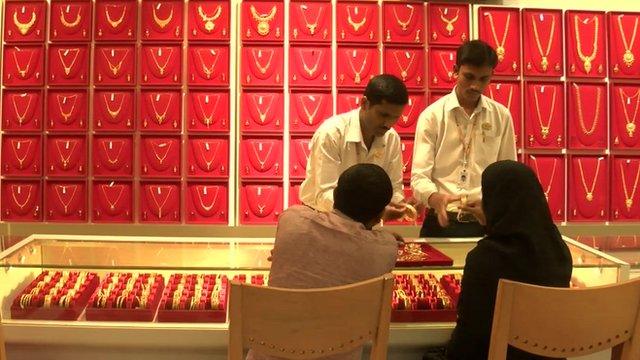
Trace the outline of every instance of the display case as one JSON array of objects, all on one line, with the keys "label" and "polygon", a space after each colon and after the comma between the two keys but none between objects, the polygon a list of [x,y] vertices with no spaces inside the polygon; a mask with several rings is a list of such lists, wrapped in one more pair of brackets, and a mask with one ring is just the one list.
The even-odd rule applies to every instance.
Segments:
[{"label": "display case", "polygon": [[[63,351],[67,360],[85,358],[88,351],[101,354],[103,359],[119,358],[124,348],[133,359],[157,359],[161,351],[163,358],[181,356],[193,359],[226,357],[227,335],[225,285],[233,278],[260,285],[268,283],[269,257],[274,241],[270,238],[195,238],[46,235],[32,235],[0,253],[0,314],[9,358],[42,358],[54,347]],[[397,290],[411,277],[434,282],[439,279],[438,286],[453,292],[457,289],[467,253],[474,247],[477,239],[430,239],[415,241],[414,248],[425,249],[433,248],[435,255],[447,257],[452,265],[438,265],[427,267],[399,267],[395,270]],[[405,355],[415,349],[446,342],[455,324],[441,312],[424,321],[395,309],[390,334],[390,356],[395,352]],[[570,239],[566,239],[574,261],[573,276],[589,287],[627,280],[629,273],[628,264]],[[40,290],[56,289],[53,283],[61,285],[63,293],[54,300],[47,298],[49,306],[45,309],[43,298],[36,299]],[[43,303],[39,313],[25,303],[25,294],[33,294],[28,301]],[[200,309],[197,302],[190,301],[197,292],[204,305]],[[450,309],[449,314],[455,314],[455,309]]]}]

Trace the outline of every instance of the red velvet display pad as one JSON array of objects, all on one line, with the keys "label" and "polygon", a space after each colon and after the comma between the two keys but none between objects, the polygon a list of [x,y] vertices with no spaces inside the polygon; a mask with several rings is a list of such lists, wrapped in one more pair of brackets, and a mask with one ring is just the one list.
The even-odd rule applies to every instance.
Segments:
[{"label": "red velvet display pad", "polygon": [[[605,13],[593,11],[578,11],[570,10],[565,12],[566,56],[566,77],[591,78],[605,78],[607,74],[606,71],[606,33]],[[579,40],[580,46],[577,45]]]},{"label": "red velvet display pad", "polygon": [[218,1],[213,1],[193,0],[188,2],[188,37],[190,41],[228,41],[230,36],[230,8],[228,0]]},{"label": "red velvet display pad", "polygon": [[46,174],[53,177],[68,176],[72,176],[76,177],[86,175],[87,171],[87,140],[85,136],[53,136],[51,135],[47,137],[46,154]]},{"label": "red velvet display pad", "polygon": [[283,1],[243,1],[241,9],[241,26],[240,31],[243,43],[254,41],[257,42],[284,42],[284,18],[285,18]]},{"label": "red velvet display pad", "polygon": [[[99,282],[97,274],[92,272],[87,274],[84,282],[74,297],[72,306],[68,307],[58,306],[60,296],[53,299],[51,308],[43,306],[45,292],[41,291],[35,295],[32,301],[37,301],[36,306],[28,306],[24,308],[20,306],[20,299],[23,294],[29,294],[36,286],[39,282],[44,281],[46,277],[50,275],[53,281],[50,281],[44,285],[43,289],[51,289],[56,281],[62,276],[62,272],[52,272],[45,270],[20,292],[13,301],[11,307],[11,319],[47,320],[77,320],[86,306],[90,296],[95,290]],[[74,286],[71,279],[67,281],[64,289],[67,290]],[[72,272],[72,274],[77,277],[78,272]]]},{"label": "red velvet display pad", "polygon": [[64,86],[68,85],[85,86],[89,84],[89,45],[52,45],[49,46],[48,67],[48,83],[51,85],[59,85]]},{"label": "red velvet display pad", "polygon": [[96,0],[96,16],[95,37],[96,41],[133,41],[136,39],[137,15],[138,10],[137,1],[127,0]]},{"label": "red velvet display pad", "polygon": [[278,217],[282,212],[283,208],[283,190],[282,183],[253,183],[245,182],[241,184],[240,195],[240,213],[239,215],[241,224],[276,224]]},{"label": "red velvet display pad", "polygon": [[133,174],[132,166],[134,157],[133,156],[134,139],[130,136],[94,136],[93,142],[92,165],[93,163],[94,176],[100,177],[123,176],[128,177]]},{"label": "red velvet display pad", "polygon": [[[116,307],[116,300],[112,298],[111,303],[107,300],[107,307],[104,308],[95,306],[98,299],[98,293],[107,286],[114,274],[110,273],[105,276],[102,281],[89,300],[86,310],[86,319],[90,321],[141,321],[148,322],[153,321],[159,304],[161,300],[161,295],[164,288],[164,280],[162,275],[155,275],[156,280],[153,286],[150,290],[149,301],[146,308],[135,308],[131,307],[119,308]],[[134,296],[140,294],[140,287],[133,293]],[[149,274],[139,274],[138,280],[142,277],[151,275]],[[122,287],[123,283],[119,283],[116,287]],[[127,303],[135,301],[132,298]]]},{"label": "red velvet display pad", "polygon": [[211,137],[193,136],[189,136],[187,145],[188,151],[188,176],[193,177],[220,178],[223,179],[229,177],[229,141],[228,136]]},{"label": "red velvet display pad", "polygon": [[344,42],[361,43],[377,43],[379,39],[379,5],[375,2],[369,2],[339,1],[336,6],[336,35],[338,43]]},{"label": "red velvet display pad", "polygon": [[41,221],[42,217],[42,203],[41,184],[40,180],[8,180],[6,179],[2,181],[2,197],[0,197],[2,208],[2,220],[7,221]]},{"label": "red velvet display pad", "polygon": [[167,86],[173,85],[177,86],[181,84],[182,74],[182,48],[179,46],[166,46],[144,45],[140,47],[141,77],[141,84],[144,86],[150,85]]},{"label": "red velvet display pad", "polygon": [[245,87],[275,87],[279,88],[283,86],[284,78],[283,79],[284,69],[284,51],[282,46],[277,47],[273,46],[269,47],[261,46],[244,46],[241,51],[242,57],[241,64],[241,85]]},{"label": "red velvet display pad", "polygon": [[42,137],[38,135],[20,136],[22,135],[4,135],[2,138],[2,168],[1,172],[3,176],[25,176],[29,177],[40,176],[42,173]]},{"label": "red velvet display pad", "polygon": [[73,1],[65,0],[63,1],[51,1],[51,8],[50,31],[50,39],[52,42],[59,41],[77,41],[88,42],[91,40],[92,18],[92,1]]},{"label": "red velvet display pad", "polygon": [[311,138],[307,137],[292,137],[290,141],[290,149],[289,174],[291,179],[304,179],[306,174],[307,161],[310,155],[311,150],[309,148]]},{"label": "red velvet display pad", "polygon": [[179,133],[182,128],[181,106],[182,102],[182,98],[180,90],[172,90],[168,91],[158,90],[144,90],[140,92],[139,105],[140,103],[140,122],[139,127],[141,132],[166,132]]},{"label": "red velvet display pad", "polygon": [[485,7],[483,6],[478,9],[478,19],[479,39],[484,40],[494,48],[498,54],[498,64],[494,71],[494,75],[515,76],[521,75],[521,52],[520,43],[521,39],[520,30],[521,26],[520,21],[520,10],[516,8],[502,7]]},{"label": "red velvet display pad", "polygon": [[134,112],[135,106],[135,90],[96,90],[94,93],[94,111],[93,115],[94,123],[94,131],[99,132],[130,132],[134,130],[135,126],[136,113]]},{"label": "red velvet display pad", "polygon": [[413,150],[414,138],[401,139],[402,166],[403,180],[407,181],[411,179],[412,158],[413,154]]},{"label": "red velvet display pad", "polygon": [[619,250],[636,250],[640,249],[640,240],[637,235],[633,235],[629,236],[625,236],[609,237],[609,245],[607,250],[621,251]]},{"label": "red velvet display pad", "polygon": [[187,184],[185,196],[186,196],[186,222],[197,224],[228,224],[228,192],[227,183],[200,182],[192,181]]},{"label": "red velvet display pad", "polygon": [[276,179],[282,178],[283,172],[283,142],[281,138],[254,138],[250,137],[241,139],[240,150],[240,159],[238,172],[241,178],[246,179],[254,178],[263,179],[267,178]]},{"label": "red velvet display pad", "polygon": [[448,91],[429,91],[428,93],[427,106],[434,103],[441,98],[451,93]]},{"label": "red velvet display pad", "polygon": [[448,90],[453,89],[456,83],[456,79],[454,75],[454,68],[456,61],[456,49],[448,48],[440,48],[432,47],[429,52],[430,69],[431,71],[429,81],[429,89],[441,89]]},{"label": "red velvet display pad", "polygon": [[338,47],[336,55],[337,63],[337,87],[342,88],[364,88],[372,77],[380,73],[380,65],[379,67],[380,53],[376,47],[364,47]]},{"label": "red velvet display pad", "polygon": [[537,149],[562,149],[565,145],[565,125],[564,121],[565,115],[564,86],[564,82],[526,82],[524,88],[525,114],[524,123],[525,127],[524,138],[526,148]]},{"label": "red velvet display pad", "polygon": [[23,45],[19,46],[5,46],[3,53],[3,84],[8,87],[41,86],[44,84],[44,66],[46,53],[43,45]]},{"label": "red velvet display pad", "polygon": [[10,132],[33,131],[39,131],[42,129],[43,115],[43,104],[44,102],[42,90],[4,90],[2,100],[3,104],[2,109],[2,130]]},{"label": "red velvet display pad", "polygon": [[521,89],[520,82],[498,81],[489,84],[486,89],[484,95],[487,96],[505,106],[511,114],[514,128],[516,146],[520,147],[522,143],[522,119],[521,115],[522,111],[521,96]]},{"label": "red velvet display pad", "polygon": [[637,36],[640,19],[640,13],[636,12],[635,13],[609,12],[607,15],[608,23],[609,45],[609,77],[614,78],[622,78],[637,79],[640,75],[640,52],[637,50],[640,45],[640,40]]},{"label": "red velvet display pad", "polygon": [[197,46],[191,45],[188,49],[188,74],[189,72],[188,82],[190,86],[225,87],[229,86],[229,48],[227,45],[215,46],[211,45],[203,46]]},{"label": "red velvet display pad", "polygon": [[292,182],[289,187],[289,207],[290,207],[294,205],[301,205],[303,204],[301,200],[299,198],[299,192],[301,184],[302,183],[295,182],[296,183]]},{"label": "red velvet display pad", "polygon": [[566,88],[568,101],[567,106],[567,114],[569,134],[569,148],[574,149],[592,149],[605,150],[607,147],[607,86],[603,83],[583,83],[567,82]]},{"label": "red velvet display pad", "polygon": [[187,98],[187,129],[192,132],[216,132],[227,133],[229,130],[229,94],[228,90],[223,90],[219,91],[190,91]]},{"label": "red velvet display pad", "polygon": [[143,41],[147,40],[162,41],[182,41],[183,35],[183,15],[184,5],[183,1],[177,0],[163,0],[161,1],[146,1],[142,2],[141,11],[142,22],[141,27],[142,34],[141,35]]},{"label": "red velvet display pad", "polygon": [[552,217],[554,221],[563,221],[565,216],[565,209],[564,205],[565,193],[565,178],[566,170],[564,157],[560,155],[535,155],[529,154],[526,158],[526,163],[533,169],[536,174],[544,192],[547,197],[548,204]]},{"label": "red velvet display pad", "polygon": [[[164,291],[158,312],[157,322],[191,322],[195,323],[210,322],[222,323],[226,321],[226,315],[228,295],[229,290],[227,277],[223,274],[219,279],[213,274],[208,274],[203,276],[203,286],[202,297],[206,299],[204,309],[188,309],[190,304],[185,307],[185,303],[194,296],[194,287],[197,275],[193,274],[172,274]],[[181,296],[180,309],[172,309],[173,298],[176,287],[181,281],[185,277],[184,290]],[[221,288],[218,295],[219,303],[217,308],[213,309],[211,305],[211,293],[216,283],[220,284]]]},{"label": "red velvet display pad", "polygon": [[332,16],[332,5],[328,2],[321,2],[306,1],[302,2],[290,2],[290,42],[294,43],[299,42],[318,42],[327,43],[331,42],[332,34],[331,26]]},{"label": "red velvet display pad", "polygon": [[8,43],[14,43],[41,42],[45,40],[45,28],[47,13],[47,3],[44,1],[9,1],[4,4],[5,12],[4,17],[5,21],[4,32],[4,41]]},{"label": "red velvet display pad", "polygon": [[169,136],[165,137],[147,136],[141,136],[140,143],[140,159],[141,171],[140,173],[142,177],[162,177],[179,178],[181,173],[181,140],[180,136]]},{"label": "red velvet display pad", "polygon": [[243,91],[240,96],[241,107],[240,110],[240,128],[243,133],[254,133],[258,134],[263,133],[282,133],[284,128],[284,96],[282,92],[265,92]]},{"label": "red velvet display pad", "polygon": [[60,222],[86,222],[88,218],[87,214],[88,192],[86,181],[68,181],[54,180],[56,181],[46,180],[44,202],[45,216],[45,221]]},{"label": "red velvet display pad", "polygon": [[522,11],[523,23],[523,44],[527,44],[523,48],[523,72],[525,76],[540,76],[559,77],[564,74],[564,63],[562,49],[564,48],[563,39],[563,18],[561,10],[541,9],[525,9]]},{"label": "red velvet display pad", "polygon": [[137,66],[136,61],[136,48],[132,46],[96,45],[94,56],[95,58],[94,81],[95,86],[127,86],[136,84],[136,70]]},{"label": "red velvet display pad", "polygon": [[573,155],[570,159],[570,171],[568,179],[569,200],[568,204],[569,210],[568,221],[605,221],[609,219],[609,183],[610,179],[609,170],[609,166],[607,157],[590,156],[577,156]]},{"label": "red velvet display pad", "polygon": [[332,109],[333,101],[331,91],[315,91],[311,92],[303,91],[292,91],[290,95],[290,133],[310,134],[314,133],[321,123],[333,115]]},{"label": "red velvet display pad", "polygon": [[138,192],[140,203],[140,221],[146,223],[179,223],[181,220],[181,184],[178,182],[142,182]]},{"label": "red velvet display pad", "polygon": [[640,178],[640,157],[617,156],[612,160],[611,177],[611,212],[613,221],[638,221],[640,218],[640,194],[637,190]]},{"label": "red velvet display pad", "polygon": [[409,94],[409,100],[403,111],[403,113],[393,128],[401,135],[414,135],[419,116],[426,107],[426,100],[424,92],[414,92]]},{"label": "red velvet display pad", "polygon": [[133,222],[133,186],[131,182],[118,180],[119,181],[93,181],[93,204],[92,221],[103,223],[128,223]]},{"label": "red velvet display pad", "polygon": [[390,74],[394,75],[401,79],[409,89],[421,89],[425,87],[425,81],[426,77],[424,64],[425,52],[423,48],[401,48],[385,47],[384,52],[384,72]]},{"label": "red velvet display pad", "polygon": [[337,98],[337,114],[341,114],[360,107],[360,102],[363,96],[363,91],[338,91]]},{"label": "red velvet display pad", "polygon": [[640,149],[640,86],[632,84],[612,84],[610,87],[611,91],[610,96],[610,108],[611,114],[610,119],[611,143],[611,147],[615,149]]},{"label": "red velvet display pad", "polygon": [[331,86],[332,77],[332,51],[330,46],[291,46],[290,51],[290,65],[289,69],[290,79],[290,86],[293,88],[326,88]]},{"label": "red velvet display pad", "polygon": [[429,45],[458,45],[470,39],[469,20],[469,4],[439,3],[434,3],[428,2],[429,30],[428,39]]},{"label": "red velvet display pad", "polygon": [[86,131],[88,120],[88,94],[86,90],[48,90],[48,100],[46,129],[54,131],[68,131],[72,132],[79,131]]},{"label": "red velvet display pad", "polygon": [[[457,315],[456,307],[458,299],[460,287],[460,278],[455,279],[453,275],[445,275],[439,280],[431,274],[407,275],[396,275],[394,283],[394,290],[392,296],[392,303],[391,322],[455,322]],[[442,302],[438,303],[434,298],[434,303],[429,304],[427,298],[423,297],[421,301],[416,298],[416,282],[421,290],[429,296],[442,296],[446,297],[449,304],[445,306]],[[411,309],[405,309],[405,305],[402,299],[399,295],[399,291],[403,291],[412,300]]]},{"label": "red velvet display pad", "polygon": [[411,267],[434,266],[453,266],[453,260],[449,257],[441,252],[430,245],[426,243],[419,243],[420,250],[425,254],[421,259],[417,260],[402,260],[401,257],[404,252],[404,246],[400,246],[398,252],[398,258],[395,265],[397,267]]},{"label": "red velvet display pad", "polygon": [[424,44],[425,10],[423,2],[412,2],[408,1],[400,2],[387,1],[383,3],[383,38],[385,43]]}]

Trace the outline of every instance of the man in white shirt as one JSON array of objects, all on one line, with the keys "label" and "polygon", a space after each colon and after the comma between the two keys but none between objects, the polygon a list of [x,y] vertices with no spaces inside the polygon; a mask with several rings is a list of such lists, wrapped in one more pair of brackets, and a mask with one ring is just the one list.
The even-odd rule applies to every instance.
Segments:
[{"label": "man in white shirt", "polygon": [[396,131],[392,128],[402,114],[408,100],[407,89],[403,82],[395,76],[383,74],[372,78],[367,85],[359,108],[327,119],[316,131],[310,143],[310,153],[306,170],[306,177],[300,188],[299,197],[303,203],[317,210],[327,212],[333,209],[333,191],[342,172],[353,165],[361,163],[370,163],[378,165],[384,169],[390,178],[393,186],[393,197],[385,212],[384,220],[396,219],[407,215],[413,218],[415,210],[412,206],[406,206],[402,189],[402,159],[400,138]]},{"label": "man in white shirt", "polygon": [[420,237],[470,237],[485,235],[481,224],[483,216],[481,208],[481,174],[488,165],[500,160],[516,160],[516,151],[512,118],[507,108],[482,94],[490,82],[498,60],[495,50],[483,41],[474,40],[465,43],[457,49],[456,63],[453,70],[458,82],[452,92],[427,107],[419,117],[415,137],[411,183],[414,196],[418,202],[425,204],[430,208],[420,233]]}]

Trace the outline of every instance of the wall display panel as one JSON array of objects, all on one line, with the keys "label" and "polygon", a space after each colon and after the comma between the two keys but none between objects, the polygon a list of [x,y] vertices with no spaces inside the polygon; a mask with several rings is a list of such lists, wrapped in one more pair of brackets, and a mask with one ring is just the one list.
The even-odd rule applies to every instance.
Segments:
[{"label": "wall display panel", "polygon": [[163,223],[180,222],[181,218],[181,187],[179,182],[141,182],[139,194],[140,214],[140,221],[147,223]]},{"label": "wall display panel", "polygon": [[225,45],[219,46],[214,46],[210,45],[204,46],[198,46],[190,45],[188,49],[188,70],[189,76],[188,85],[193,86],[222,87],[228,87],[230,78],[229,57],[229,47]]},{"label": "wall display panel", "polygon": [[385,47],[384,52],[384,73],[392,74],[403,80],[407,88],[412,89],[424,88],[426,76],[424,62],[425,52],[423,48],[403,48]]},{"label": "wall display panel", "polygon": [[522,131],[522,109],[521,98],[522,96],[520,82],[515,81],[511,82],[507,81],[492,81],[486,89],[484,95],[487,96],[505,106],[509,111],[511,115],[514,128],[515,139],[516,147],[521,147],[523,142]]},{"label": "wall display panel", "polygon": [[375,2],[368,2],[364,1],[356,2],[345,2],[339,1],[336,6],[336,29],[338,42],[365,43],[377,43],[379,39],[380,26],[379,21],[379,5]]},{"label": "wall display panel", "polygon": [[46,141],[46,175],[50,177],[72,177],[85,176],[87,172],[87,164],[88,142],[86,136],[56,136],[48,135]]},{"label": "wall display panel", "polygon": [[336,62],[338,75],[337,80],[337,87],[342,88],[364,88],[372,77],[380,73],[380,54],[377,47],[338,47],[336,54]]},{"label": "wall display panel", "polygon": [[290,156],[289,165],[289,177],[292,179],[304,180],[306,173],[307,164],[311,152],[310,145],[311,137],[292,137],[290,140],[289,152]]},{"label": "wall display panel", "polygon": [[629,84],[614,84],[610,86],[611,91],[610,95],[611,125],[610,123],[611,139],[611,147],[614,149],[635,149],[640,148],[640,131],[638,128],[640,122],[635,121],[639,119],[640,99],[640,86]]},{"label": "wall display panel", "polygon": [[564,83],[560,82],[526,82],[524,86],[525,92],[525,147],[532,149],[562,149],[565,145],[565,116]]},{"label": "wall display panel", "polygon": [[241,85],[245,87],[283,87],[284,63],[284,51],[282,46],[243,46],[241,52],[242,56],[241,63]]},{"label": "wall display panel", "polygon": [[283,175],[283,140],[280,138],[260,138],[250,137],[250,138],[241,138],[240,151],[239,167],[238,171],[242,179],[280,179]]},{"label": "wall display panel", "polygon": [[242,91],[240,101],[241,105],[240,112],[240,128],[243,133],[272,133],[281,134],[284,128],[284,94],[281,92],[264,92]]},{"label": "wall display panel", "polygon": [[253,41],[260,42],[284,42],[284,20],[285,16],[284,9],[284,3],[281,1],[268,2],[262,1],[243,1],[241,6],[240,25],[241,38],[244,43]]},{"label": "wall display panel", "polygon": [[338,91],[336,98],[337,104],[337,114],[341,114],[355,109],[360,108],[363,95],[362,91]]},{"label": "wall display panel", "polygon": [[185,198],[186,196],[186,222],[194,224],[219,224],[223,225],[228,223],[228,191],[226,183],[196,182],[189,182],[186,187]]},{"label": "wall display panel", "polygon": [[2,206],[2,221],[26,221],[30,222],[37,221],[41,221],[42,217],[42,185],[40,180],[8,180],[4,179],[1,184],[2,192],[1,202]]},{"label": "wall display panel", "polygon": [[452,91],[441,90],[439,91],[430,91],[428,92],[427,101],[427,106],[434,103],[441,98],[449,94]]},{"label": "wall display panel", "polygon": [[136,50],[135,46],[108,45],[96,45],[94,55],[94,86],[130,86],[136,84]]},{"label": "wall display panel", "polygon": [[283,211],[283,187],[281,183],[252,183],[242,182],[240,192],[240,224],[259,224],[263,225],[270,224],[276,224],[278,217]]},{"label": "wall display panel", "polygon": [[303,2],[291,2],[289,11],[290,31],[290,42],[294,43],[301,42],[331,42],[333,33],[332,28],[332,4],[329,2],[321,2],[305,1]]},{"label": "wall display panel", "polygon": [[152,85],[168,86],[173,85],[180,85],[182,81],[182,50],[181,46],[166,46],[144,45],[141,48],[140,61],[141,81],[143,86]]},{"label": "wall display panel", "polygon": [[44,1],[7,1],[4,5],[5,12],[4,17],[5,21],[4,32],[4,41],[8,43],[44,42],[45,38],[45,29],[47,13],[47,3]]},{"label": "wall display panel", "polygon": [[44,46],[40,45],[31,45],[9,46],[5,45],[4,49],[3,64],[3,84],[8,87],[41,86],[44,84],[44,71],[45,55]]},{"label": "wall display panel", "polygon": [[181,174],[181,140],[180,136],[157,136],[153,135],[149,136],[145,135],[140,138],[140,155],[141,176],[145,178],[179,178]]},{"label": "wall display panel", "polygon": [[409,95],[408,102],[403,111],[403,113],[393,128],[400,134],[403,135],[414,135],[418,119],[421,113],[426,107],[426,98],[424,92],[410,92]]},{"label": "wall display panel", "polygon": [[290,92],[289,129],[291,133],[302,133],[313,134],[323,121],[334,115],[332,110],[333,104],[331,91],[327,90],[322,92],[318,91],[309,92],[305,91],[294,91]]},{"label": "wall display panel", "polygon": [[607,88],[606,84],[600,83],[582,83],[568,82],[566,87],[568,103],[567,108],[567,114],[569,137],[569,148],[574,149],[594,149],[603,150],[607,148]]},{"label": "wall display panel", "polygon": [[140,105],[140,122],[139,129],[143,132],[180,132],[182,127],[182,112],[181,110],[182,98],[180,90],[144,90],[139,93],[140,97],[138,102]]},{"label": "wall display panel", "polygon": [[42,129],[43,110],[44,99],[42,90],[4,90],[2,98],[2,130],[6,132],[39,131]]},{"label": "wall display panel", "polygon": [[138,10],[137,1],[127,0],[96,0],[96,9],[95,18],[96,24],[95,29],[95,41],[135,41],[137,37],[137,22]]},{"label": "wall display panel", "polygon": [[88,107],[88,94],[87,90],[49,90],[47,93],[47,114],[46,129],[50,131],[78,132],[82,131],[86,131],[87,127]]},{"label": "wall display panel", "polygon": [[411,179],[411,172],[413,151],[413,147],[414,139],[412,138],[406,138],[401,140],[402,167],[403,180],[407,181]]},{"label": "wall display panel", "polygon": [[133,222],[133,186],[132,182],[119,180],[99,181],[93,181],[92,190],[93,197],[92,206],[92,221],[102,223],[129,223]]},{"label": "wall display panel", "polygon": [[429,87],[431,89],[443,89],[447,90],[451,89],[455,86],[456,80],[454,69],[456,62],[456,48],[443,48],[431,47],[429,50],[429,68],[431,72],[430,76]]},{"label": "wall display panel", "polygon": [[478,20],[479,38],[487,42],[495,49],[498,56],[498,64],[493,72],[497,75],[518,76],[521,72],[521,66],[520,31],[521,26],[520,21],[520,12],[518,8],[496,7],[480,7],[478,10]]},{"label": "wall display panel", "polygon": [[469,4],[439,3],[427,3],[429,20],[429,32],[428,41],[430,45],[458,45],[470,39],[469,21],[470,19]]},{"label": "wall display panel", "polygon": [[45,187],[44,205],[45,213],[45,221],[60,222],[86,222],[87,218],[87,199],[88,191],[86,181],[65,181],[57,180],[55,181],[47,181]]},{"label": "wall display panel", "polygon": [[207,91],[209,90],[195,91],[189,91],[187,98],[187,104],[188,108],[187,117],[187,129],[191,132],[216,132],[225,133],[229,132],[230,121],[229,118],[230,110],[229,106],[230,98],[229,91],[225,90]]},{"label": "wall display panel", "polygon": [[638,25],[640,21],[640,13],[631,13],[609,12],[608,17],[609,51],[609,76],[612,78],[629,78],[631,79],[640,77],[640,62],[638,58],[640,54],[637,50],[639,46],[637,38],[638,29]]},{"label": "wall display panel", "polygon": [[92,1],[72,1],[64,0],[62,1],[52,1],[51,4],[50,33],[50,41],[73,41],[90,42],[92,33]]},{"label": "wall display panel", "polygon": [[132,166],[134,157],[133,156],[134,142],[132,136],[93,136],[92,156],[93,172],[94,177],[131,177],[133,174]]},{"label": "wall display panel", "polygon": [[631,156],[621,156],[619,157],[614,157],[612,161],[611,178],[611,204],[612,220],[617,221],[637,221],[640,217],[640,193],[637,192],[638,182],[640,178],[640,158]]},{"label": "wall display panel", "polygon": [[327,46],[322,47],[316,46],[292,46],[290,49],[289,66],[289,83],[291,88],[325,88],[331,86],[332,78],[332,52],[331,47]]},{"label": "wall display panel", "polygon": [[424,44],[425,22],[425,8],[423,2],[383,2],[383,30],[385,43]]},{"label": "wall display panel", "polygon": [[95,90],[93,97],[93,130],[96,132],[130,132],[134,130],[136,117],[135,106],[136,103],[134,90]]},{"label": "wall display panel", "polygon": [[299,198],[299,194],[301,183],[299,182],[291,182],[289,186],[289,207],[296,205],[303,205],[302,201]]},{"label": "wall display panel", "polygon": [[66,85],[86,86],[89,82],[89,78],[88,74],[89,70],[90,51],[88,45],[52,45],[49,46],[48,67],[48,84],[57,86]]},{"label": "wall display panel", "polygon": [[564,156],[550,155],[537,155],[530,154],[526,156],[526,162],[535,172],[540,182],[549,206],[554,221],[563,221],[565,217],[565,183],[566,173]]},{"label": "wall display panel", "polygon": [[8,135],[4,134],[2,137],[2,175],[8,177],[14,176],[17,177],[39,177],[42,173],[42,135]]},{"label": "wall display panel", "polygon": [[522,12],[523,30],[523,43],[528,45],[523,47],[524,71],[524,76],[549,76],[558,77],[563,75],[564,65],[563,52],[564,46],[562,33],[564,26],[562,12],[561,10],[542,9],[524,9]]},{"label": "wall display panel", "polygon": [[230,145],[228,137],[224,136],[212,137],[194,136],[190,136],[187,143],[188,161],[188,177],[201,177],[211,179],[226,179],[229,175],[229,147]]},{"label": "wall display panel", "polygon": [[141,17],[142,41],[150,40],[157,41],[181,41],[183,37],[183,18],[184,2],[180,0],[164,0],[162,1],[143,1],[141,4]]},{"label": "wall display panel", "polygon": [[228,41],[230,37],[230,5],[228,0],[222,1],[192,0],[188,2],[188,37],[190,41]]},{"label": "wall display panel", "polygon": [[608,219],[609,192],[609,182],[610,178],[609,174],[608,161],[607,157],[585,156],[570,156],[570,175],[568,179],[569,199],[569,221],[604,221]]},{"label": "wall display panel", "polygon": [[604,12],[582,11],[565,11],[565,30],[567,45],[566,49],[567,67],[566,73],[568,77],[603,78],[606,76],[606,51],[607,47],[605,34],[606,28]]}]

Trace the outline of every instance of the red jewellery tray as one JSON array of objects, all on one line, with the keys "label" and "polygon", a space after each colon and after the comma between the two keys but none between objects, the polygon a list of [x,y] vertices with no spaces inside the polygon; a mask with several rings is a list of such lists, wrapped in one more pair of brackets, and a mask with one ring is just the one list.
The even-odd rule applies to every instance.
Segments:
[{"label": "red jewellery tray", "polygon": [[[157,322],[178,322],[201,323],[222,323],[226,322],[226,317],[228,302],[228,295],[229,291],[228,280],[226,276],[220,277],[221,288],[218,296],[219,304],[217,309],[208,308],[202,309],[172,309],[170,304],[172,295],[174,290],[171,285],[176,274],[173,274],[168,282],[170,282],[166,287],[158,311]],[[207,299],[208,304],[211,300],[211,293],[205,290],[208,294],[204,295]],[[211,285],[215,284],[212,281]]]},{"label": "red jewellery tray", "polygon": [[[453,266],[453,260],[427,243],[408,243],[398,249],[398,257],[395,266],[398,267],[411,267],[434,266]],[[419,249],[415,249],[416,254],[416,258],[412,258],[409,260],[403,260],[402,257],[404,252],[404,248],[408,245],[413,246],[419,245]]]},{"label": "red jewellery tray", "polygon": [[[457,318],[457,303],[459,298],[461,277],[455,274],[447,274],[438,279],[432,274],[404,274],[395,276],[392,303],[391,322],[455,322]],[[412,309],[404,309],[405,303],[399,297],[401,292],[405,296],[408,291]],[[428,299],[433,299],[432,303],[425,297],[416,300],[416,294],[412,294],[418,288],[428,294]],[[433,293],[437,294],[437,299],[443,298],[448,301],[439,303],[432,297]],[[407,281],[404,285],[401,283],[403,279]]]}]

